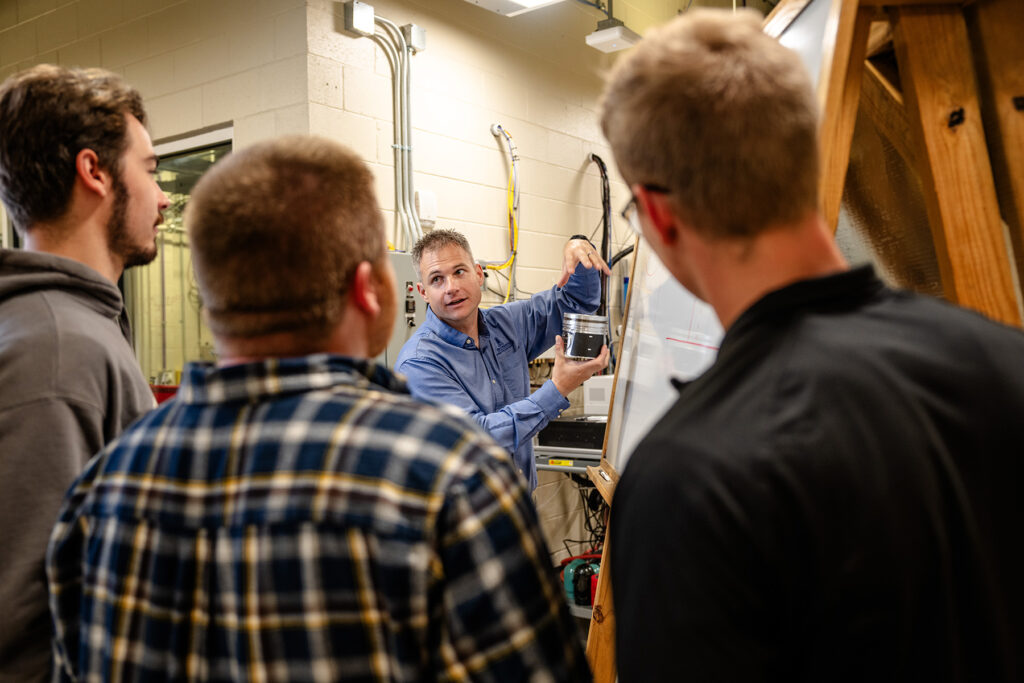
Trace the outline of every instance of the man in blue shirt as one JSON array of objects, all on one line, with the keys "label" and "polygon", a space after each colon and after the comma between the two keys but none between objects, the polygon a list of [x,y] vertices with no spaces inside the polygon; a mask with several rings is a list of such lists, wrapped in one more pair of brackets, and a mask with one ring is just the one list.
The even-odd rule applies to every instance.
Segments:
[{"label": "man in blue shirt", "polygon": [[[594,313],[600,301],[600,271],[611,272],[589,240],[575,235],[564,247],[562,276],[555,286],[528,299],[480,310],[484,274],[480,265],[475,263],[466,237],[452,230],[433,230],[415,245],[411,254],[421,278],[416,287],[429,306],[425,323],[401,349],[394,369],[406,376],[411,391],[417,398],[448,403],[463,409],[512,455],[516,465],[533,490],[538,482],[531,438],[569,406],[568,394],[609,363],[606,346],[595,360],[583,362],[566,360],[561,335],[563,313]],[[531,394],[527,364],[555,344],[555,360],[551,378]]]}]

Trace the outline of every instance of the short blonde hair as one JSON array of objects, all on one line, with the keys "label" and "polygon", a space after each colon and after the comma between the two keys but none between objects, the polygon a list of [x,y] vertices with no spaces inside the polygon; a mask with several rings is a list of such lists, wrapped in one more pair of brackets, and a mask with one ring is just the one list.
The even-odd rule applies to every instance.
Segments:
[{"label": "short blonde hair", "polygon": [[724,10],[697,9],[649,32],[635,49],[616,64],[608,78],[601,104],[601,123],[623,177],[631,184],[647,184],[668,189],[678,215],[706,236],[729,238],[749,237],[770,226],[794,222],[817,208],[819,160],[817,141],[818,116],[810,78],[798,55],[762,32],[759,15],[753,9],[734,14]]},{"label": "short blonde hair", "polygon": [[192,245],[195,273],[213,333],[239,339],[281,332],[325,333],[340,319],[355,269],[364,260],[381,267],[387,252],[382,218],[374,193],[371,173],[363,161],[349,149],[324,138],[291,136],[257,144],[227,156],[200,179],[194,190],[184,218]]}]

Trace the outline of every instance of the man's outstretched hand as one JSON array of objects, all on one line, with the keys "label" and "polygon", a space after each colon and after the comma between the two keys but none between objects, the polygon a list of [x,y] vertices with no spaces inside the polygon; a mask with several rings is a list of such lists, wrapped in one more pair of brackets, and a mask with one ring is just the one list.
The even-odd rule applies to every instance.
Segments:
[{"label": "man's outstretched hand", "polygon": [[588,269],[597,268],[610,276],[611,271],[597,250],[589,241],[582,239],[571,239],[565,246],[563,257],[563,272],[556,286],[562,287],[567,283],[569,278],[575,271],[577,264],[581,264]]},{"label": "man's outstretched hand", "polygon": [[602,346],[601,353],[594,359],[586,361],[579,361],[566,358],[564,351],[564,341],[559,334],[555,341],[555,360],[551,378],[556,387],[563,397],[567,397],[575,389],[582,385],[584,381],[608,366],[609,359],[609,351],[606,345]]}]

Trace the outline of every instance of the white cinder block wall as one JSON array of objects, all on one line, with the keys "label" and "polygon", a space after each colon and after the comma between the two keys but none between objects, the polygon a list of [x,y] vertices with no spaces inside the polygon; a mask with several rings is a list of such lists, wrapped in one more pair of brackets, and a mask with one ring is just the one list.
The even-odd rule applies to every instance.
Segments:
[{"label": "white cinder block wall", "polygon": [[[72,66],[101,66],[120,73],[143,93],[149,118],[150,133],[156,142],[219,126],[233,125],[235,147],[278,134],[308,132],[306,5],[302,0],[245,1],[189,0],[0,0],[0,78],[37,63],[48,62]],[[134,292],[151,314],[136,320],[136,336],[145,375],[155,379],[163,368],[162,320],[167,319],[166,367],[180,369],[182,356],[181,320],[186,319],[186,345],[197,349],[195,312],[186,303],[192,283],[187,273],[183,288],[178,249],[171,246],[162,253],[167,282],[161,292],[159,261],[140,271]]]},{"label": "white cinder block wall", "polygon": [[[570,234],[592,234],[602,217],[599,175],[588,155],[598,153],[612,169],[612,198],[616,252],[629,237],[617,214],[629,193],[615,171],[611,153],[601,135],[596,116],[602,73],[614,60],[584,45],[584,36],[596,28],[597,13],[570,1],[510,19],[459,0],[370,0],[377,14],[399,25],[414,23],[426,29],[427,48],[412,58],[412,104],[414,187],[436,193],[440,226],[454,228],[467,235],[477,258],[502,261],[507,256],[506,191],[510,163],[505,145],[490,133],[491,124],[499,123],[514,137],[520,157],[521,209],[517,287],[531,293],[552,287],[560,273],[563,245]],[[309,3],[310,97],[310,132],[335,138],[355,147],[374,167],[380,201],[393,226],[392,121],[389,66],[383,53],[370,39],[349,37],[334,30],[343,24],[342,5],[328,0],[314,0]],[[583,538],[583,511],[574,484],[563,474],[541,472],[536,497],[541,522],[555,558],[566,556],[561,540]],[[340,92],[331,87],[342,73]],[[485,303],[499,300],[485,294]],[[573,552],[584,550],[574,543]]]},{"label": "white cinder block wall", "polygon": [[[416,187],[437,194],[440,226],[457,228],[468,236],[477,258],[503,260],[508,250],[505,211],[508,159],[504,144],[490,133],[491,123],[500,123],[513,135],[522,159],[518,287],[531,293],[552,286],[560,271],[562,247],[569,234],[595,232],[601,220],[600,184],[590,153],[601,155],[611,169],[615,252],[628,242],[628,232],[617,215],[628,194],[598,127],[596,113],[602,74],[615,60],[584,45],[584,36],[595,29],[601,14],[572,0],[509,19],[460,0],[369,0],[378,14],[398,24],[415,23],[427,30],[427,50],[413,57],[412,120]],[[342,34],[342,4],[329,0],[0,0],[0,79],[36,63],[50,62],[73,66],[102,66],[123,74],[146,98],[152,136],[158,142],[225,124],[233,125],[235,149],[285,133],[312,133],[331,137],[354,148],[373,168],[381,205],[393,227],[392,120],[389,67],[383,54],[371,40]],[[580,538],[581,512],[575,495],[562,475],[542,474],[538,498],[544,529],[555,548],[564,537]],[[639,32],[689,6],[688,0],[619,0],[615,15]]]},{"label": "white cinder block wall", "polygon": [[[529,293],[550,287],[558,275],[565,238],[574,233],[591,233],[601,219],[600,191],[595,167],[587,159],[595,151],[611,164],[611,155],[599,131],[595,111],[601,87],[600,73],[612,60],[584,45],[583,36],[596,27],[596,12],[570,2],[509,19],[460,0],[379,0],[372,3],[377,14],[398,24],[414,23],[426,29],[427,49],[412,58],[412,110],[415,186],[437,194],[440,225],[457,229],[468,235],[476,257],[495,261],[507,257],[506,190],[509,163],[505,145],[490,133],[490,124],[501,123],[515,139],[522,160],[520,167],[521,194],[519,287]],[[310,132],[333,137],[354,146],[374,166],[381,202],[393,226],[392,121],[389,66],[383,53],[368,39],[350,37],[334,29],[343,23],[341,4],[328,0],[312,0],[308,8],[310,107]],[[614,200],[627,198],[623,184],[615,183]],[[621,241],[627,236],[620,225],[616,230]]]}]

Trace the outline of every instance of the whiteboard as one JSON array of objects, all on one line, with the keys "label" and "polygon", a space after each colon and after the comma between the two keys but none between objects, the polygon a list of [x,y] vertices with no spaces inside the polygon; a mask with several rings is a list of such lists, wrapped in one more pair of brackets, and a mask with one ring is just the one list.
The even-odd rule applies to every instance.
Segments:
[{"label": "whiteboard", "polygon": [[813,84],[821,83],[820,74],[825,53],[825,45],[823,40],[830,17],[834,15],[832,0],[811,0],[799,13],[778,37],[780,43],[798,53],[808,70]]},{"label": "whiteboard", "polygon": [[646,243],[638,238],[634,253],[633,273],[629,286],[629,302],[618,352],[619,359],[609,416],[604,455],[618,471],[622,471],[630,455],[643,437],[676,400],[677,392],[671,383],[672,377],[686,382],[702,374],[714,362],[723,331],[712,309],[695,297],[675,280]]}]

